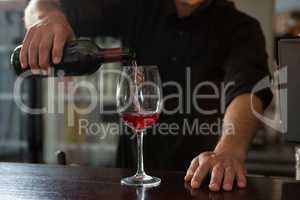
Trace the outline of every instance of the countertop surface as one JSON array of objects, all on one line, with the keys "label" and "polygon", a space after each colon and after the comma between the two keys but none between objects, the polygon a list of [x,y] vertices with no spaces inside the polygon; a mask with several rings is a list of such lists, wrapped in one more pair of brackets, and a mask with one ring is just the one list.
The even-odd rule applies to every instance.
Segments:
[{"label": "countertop surface", "polygon": [[207,187],[197,190],[192,190],[188,185],[183,182],[184,172],[152,172],[148,174],[157,176],[161,178],[162,182],[160,186],[155,188],[140,188],[128,187],[120,185],[120,178],[127,176],[132,175],[135,171],[120,169],[92,168],[84,167],[75,167],[51,165],[15,164],[11,163],[0,163],[0,200],[19,200],[35,199],[39,200],[46,199],[54,200],[69,199],[81,199],[85,200],[94,199],[102,199],[107,200],[122,199],[131,200],[135,199],[142,200],[152,200],[150,199],[160,200],[173,199],[171,200],[184,199],[219,200],[287,200],[299,199],[300,195],[300,187],[298,183],[290,179],[280,178],[258,177],[248,177],[248,188],[242,190],[236,189],[232,192],[217,192],[219,193],[210,192]]}]

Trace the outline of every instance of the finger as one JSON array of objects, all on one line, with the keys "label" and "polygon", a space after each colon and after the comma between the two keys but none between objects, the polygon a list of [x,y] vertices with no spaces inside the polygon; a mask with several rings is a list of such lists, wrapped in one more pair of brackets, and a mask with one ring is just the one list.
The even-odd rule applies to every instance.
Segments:
[{"label": "finger", "polygon": [[214,167],[212,171],[210,183],[209,187],[211,191],[215,191],[215,192],[219,191],[221,186],[224,174],[224,168],[220,165],[218,165]]},{"label": "finger", "polygon": [[191,186],[194,190],[195,189],[199,188],[206,177],[209,171],[210,167],[210,163],[208,162],[202,162],[202,164],[201,162],[195,172],[191,181]]},{"label": "finger", "polygon": [[39,50],[39,65],[44,71],[48,71],[49,64],[50,52],[52,47],[53,41],[53,36],[54,35],[50,34],[43,37],[40,43]]},{"label": "finger", "polygon": [[28,50],[30,43],[32,39],[33,33],[34,32],[33,29],[30,29],[26,34],[24,38],[22,47],[20,52],[20,56],[19,60],[20,58],[21,67],[24,69],[28,67]]},{"label": "finger", "polygon": [[66,37],[63,33],[59,32],[57,32],[54,37],[53,47],[52,52],[52,60],[54,64],[58,64],[60,63],[62,59],[64,46],[66,42],[67,38]]},{"label": "finger", "polygon": [[197,158],[193,159],[187,171],[186,175],[184,179],[186,181],[190,181],[193,177],[194,174],[199,164],[198,160],[198,156]]},{"label": "finger", "polygon": [[41,36],[40,34],[36,34],[34,38],[31,42],[29,46],[29,54],[28,52],[29,58],[29,64],[32,70],[33,74],[37,74],[39,70],[38,61],[38,52]]},{"label": "finger", "polygon": [[223,184],[223,189],[226,191],[232,191],[233,187],[234,177],[235,179],[235,173],[233,168],[231,167],[227,167],[225,170],[225,172]]},{"label": "finger", "polygon": [[236,174],[237,184],[239,188],[245,188],[247,186],[246,171],[244,168],[245,167],[240,166],[236,166]]}]

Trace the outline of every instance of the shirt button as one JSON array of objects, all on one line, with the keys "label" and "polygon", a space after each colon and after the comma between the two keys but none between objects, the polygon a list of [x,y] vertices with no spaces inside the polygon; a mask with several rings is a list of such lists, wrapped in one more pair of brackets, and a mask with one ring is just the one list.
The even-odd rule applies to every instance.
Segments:
[{"label": "shirt button", "polygon": [[177,57],[175,56],[170,59],[174,62],[176,62],[177,61]]}]

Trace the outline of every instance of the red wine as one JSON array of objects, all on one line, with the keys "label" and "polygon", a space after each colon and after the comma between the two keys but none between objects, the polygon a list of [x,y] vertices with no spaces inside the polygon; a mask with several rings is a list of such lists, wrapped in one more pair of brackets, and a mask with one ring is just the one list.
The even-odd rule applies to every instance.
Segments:
[{"label": "red wine", "polygon": [[142,131],[153,126],[157,121],[159,117],[159,113],[144,113],[140,114],[130,113],[124,113],[123,115],[122,113],[122,118],[126,125],[133,129],[137,131]]}]

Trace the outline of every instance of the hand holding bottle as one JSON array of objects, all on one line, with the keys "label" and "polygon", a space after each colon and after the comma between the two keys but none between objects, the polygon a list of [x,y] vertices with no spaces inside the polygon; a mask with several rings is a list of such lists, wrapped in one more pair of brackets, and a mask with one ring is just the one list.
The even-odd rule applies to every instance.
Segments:
[{"label": "hand holding bottle", "polygon": [[76,38],[71,27],[63,13],[59,10],[50,11],[52,12],[47,13],[29,27],[23,42],[23,46],[20,53],[20,62],[23,69],[30,67],[34,74],[42,72],[47,73],[50,63],[58,64],[62,60],[64,46],[66,42]]},{"label": "hand holding bottle", "polygon": [[[66,42],[64,47],[62,47],[62,52],[63,56],[59,59],[62,60],[57,64],[51,62],[51,73],[45,74],[38,74],[39,77],[60,76],[62,75],[67,76],[83,76],[92,74],[96,72],[102,65],[106,63],[119,62],[126,65],[135,65],[136,54],[132,49],[124,48],[101,48],[95,43],[93,41],[86,38],[79,39]],[[33,74],[23,74],[23,73],[33,69],[29,68],[22,68],[19,57],[22,49],[22,44],[16,48],[12,54],[11,59],[11,63],[16,75],[27,75],[31,76]]]}]

